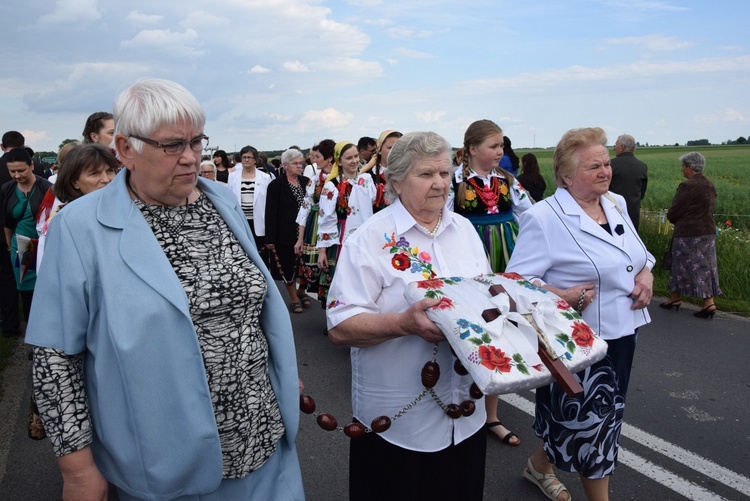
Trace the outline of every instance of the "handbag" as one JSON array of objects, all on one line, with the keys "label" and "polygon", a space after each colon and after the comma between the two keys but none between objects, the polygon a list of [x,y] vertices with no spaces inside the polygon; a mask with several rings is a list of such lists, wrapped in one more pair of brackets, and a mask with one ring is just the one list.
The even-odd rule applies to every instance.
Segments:
[{"label": "handbag", "polygon": [[665,270],[671,270],[673,258],[672,253],[672,243],[673,239],[670,241],[668,249],[664,253],[662,257],[661,268]]},{"label": "handbag", "polygon": [[[551,384],[556,378],[540,355],[550,356],[572,373],[578,372],[605,358],[607,343],[597,336],[574,309],[554,293],[535,286],[516,273],[482,275],[472,278],[456,277],[444,277],[409,283],[404,296],[411,305],[425,298],[441,298],[440,303],[425,313],[440,328],[460,362],[483,393],[495,395],[514,393]],[[489,288],[500,285],[504,291],[493,296]],[[481,315],[486,311],[492,311],[497,319]]]}]

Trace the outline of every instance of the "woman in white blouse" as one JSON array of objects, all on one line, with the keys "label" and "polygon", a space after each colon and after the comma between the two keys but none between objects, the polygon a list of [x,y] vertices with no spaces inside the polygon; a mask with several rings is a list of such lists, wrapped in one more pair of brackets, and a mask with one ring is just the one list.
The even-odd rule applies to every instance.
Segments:
[{"label": "woman in white blouse", "polygon": [[264,249],[262,237],[266,234],[264,221],[266,188],[273,178],[271,175],[257,168],[261,163],[258,150],[251,146],[245,146],[240,150],[242,168],[229,173],[227,185],[235,194],[251,229],[258,251]]},{"label": "woman in white blouse", "polygon": [[[481,500],[484,482],[486,435],[483,431],[485,407],[483,398],[475,400],[471,391],[472,379],[453,371],[454,357],[440,330],[426,315],[425,310],[440,305],[440,299],[426,299],[410,307],[403,296],[407,283],[443,276],[472,276],[491,272],[481,242],[470,221],[445,209],[452,176],[451,147],[443,138],[432,132],[408,133],[397,141],[390,152],[386,195],[392,204],[371,217],[349,236],[339,258],[338,269],[329,292],[327,316],[330,338],[337,344],[351,346],[353,416],[357,421],[377,431],[352,440],[350,452],[350,499],[456,499]],[[441,374],[431,391],[422,384],[421,373],[426,361],[438,364]],[[451,417],[445,409],[451,404],[463,406],[468,410],[460,417]],[[384,422],[392,424],[384,430]]]},{"label": "woman in white blouse", "polygon": [[356,145],[348,141],[340,141],[334,148],[333,165],[320,194],[316,246],[319,250],[318,257],[318,266],[321,271],[319,277],[319,298],[324,305],[328,304],[327,297],[328,289],[335,272],[338,256],[347,238],[373,214],[373,205],[376,195],[376,188],[370,175],[359,173],[359,157]]},{"label": "woman in white blouse", "polygon": [[536,390],[536,416],[533,428],[541,442],[525,467],[524,476],[540,488],[547,497],[559,501],[568,501],[572,496],[553,473],[553,465],[565,471],[578,473],[589,501],[608,501],[608,480],[615,470],[626,396],[639,327],[651,321],[646,308],[651,301],[654,259],[641,240],[627,213],[624,198],[608,191],[612,173],[605,132],[599,128],[569,130],[556,146],[553,162],[557,191],[521,215],[518,241],[505,271],[518,273],[560,296],[581,313],[584,320],[608,345],[607,357],[579,374],[585,391],[582,397],[568,397],[557,383]]}]

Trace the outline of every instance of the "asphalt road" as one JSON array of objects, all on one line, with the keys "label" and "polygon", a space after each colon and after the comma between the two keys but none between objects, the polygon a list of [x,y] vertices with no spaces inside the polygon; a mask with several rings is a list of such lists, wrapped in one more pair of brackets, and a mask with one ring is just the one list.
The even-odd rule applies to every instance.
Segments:
[{"label": "asphalt road", "polygon": [[[655,299],[650,308],[653,322],[641,329],[628,399],[618,468],[610,483],[612,500],[750,500],[750,365],[747,361],[750,350],[750,320],[720,313],[712,320],[695,319],[691,314],[694,310],[683,306],[679,312],[661,310]],[[25,347],[20,344],[12,365],[2,373],[3,397],[0,407],[0,501],[59,500],[62,483],[48,441],[35,442],[26,437],[26,420],[30,395],[29,370]],[[319,412],[331,412],[343,426],[351,418],[349,385],[350,375],[348,349],[333,346],[323,334],[325,323],[322,308],[313,300],[313,308],[292,317],[300,374],[308,392],[315,398]],[[541,500],[546,498],[520,474],[527,458],[537,444],[532,432],[533,393],[527,392],[501,397],[500,412],[501,420],[521,437],[520,447],[510,447],[493,440],[488,443],[485,491],[485,500]],[[313,416],[302,414],[298,445],[307,498],[311,500],[347,500],[348,440],[341,432],[327,432],[318,427]],[[559,474],[575,500],[586,499],[576,475]]]}]

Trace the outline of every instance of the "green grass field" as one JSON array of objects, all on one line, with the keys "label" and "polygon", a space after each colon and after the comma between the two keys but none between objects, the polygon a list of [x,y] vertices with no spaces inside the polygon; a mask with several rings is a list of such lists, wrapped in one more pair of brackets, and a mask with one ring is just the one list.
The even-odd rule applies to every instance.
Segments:
[{"label": "green grass field", "polygon": [[[671,237],[671,225],[663,219],[663,212],[669,208],[677,187],[683,180],[679,156],[690,151],[700,151],[706,158],[705,175],[715,184],[717,191],[715,218],[719,232],[717,243],[720,283],[724,294],[715,300],[720,310],[748,315],[750,312],[750,237],[750,146],[733,145],[727,146],[671,147],[641,147],[636,150],[635,155],[649,166],[649,180],[647,192],[642,204],[640,235],[658,261],[667,248]],[[548,185],[546,196],[554,194],[555,186],[552,165],[553,149],[515,150],[519,157],[528,152],[535,153]],[[655,268],[655,295],[668,296],[667,286],[668,271]]]}]

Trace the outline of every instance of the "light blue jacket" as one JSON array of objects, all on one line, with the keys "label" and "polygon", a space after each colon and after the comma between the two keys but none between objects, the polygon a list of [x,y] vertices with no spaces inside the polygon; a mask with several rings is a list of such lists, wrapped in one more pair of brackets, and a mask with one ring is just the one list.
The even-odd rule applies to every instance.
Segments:
[{"label": "light blue jacket", "polygon": [[[53,220],[47,237],[45,257],[39,276],[26,340],[29,344],[59,349],[69,354],[85,353],[85,382],[94,430],[92,450],[97,465],[107,479],[130,494],[146,499],[161,499],[215,491],[222,479],[222,455],[199,343],[190,316],[186,294],[147,222],[128,194],[124,170],[107,187],[79,199],[65,207]],[[208,196],[253,262],[264,272],[269,291],[261,312],[260,324],[268,341],[270,379],[279,404],[286,433],[276,446],[293,455],[297,469],[295,442],[299,419],[298,376],[291,324],[285,304],[257,252],[247,222],[232,192],[218,184],[199,179],[199,188]],[[260,495],[257,499],[272,499],[274,495]]]}]

